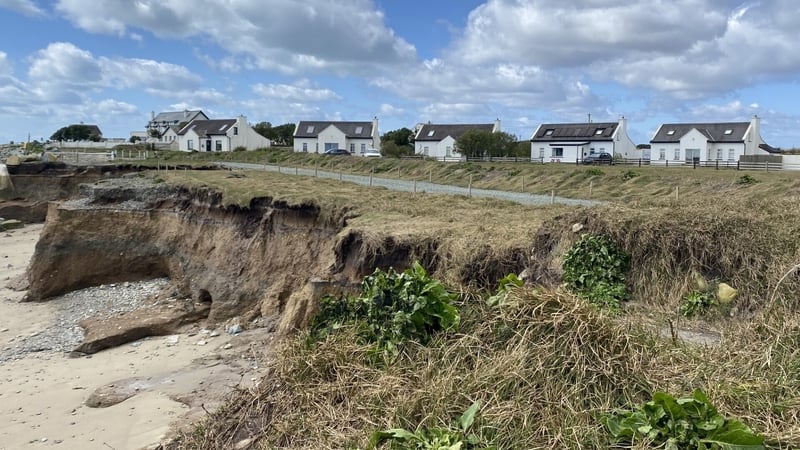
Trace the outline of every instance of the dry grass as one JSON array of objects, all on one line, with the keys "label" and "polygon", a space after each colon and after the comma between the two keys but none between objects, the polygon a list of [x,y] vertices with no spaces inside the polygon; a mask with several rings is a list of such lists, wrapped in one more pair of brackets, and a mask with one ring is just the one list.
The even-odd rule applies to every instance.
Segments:
[{"label": "dry grass", "polygon": [[363,448],[370,432],[397,426],[412,430],[425,426],[446,426],[475,400],[482,400],[478,432],[501,449],[591,449],[611,447],[598,418],[615,408],[636,405],[648,400],[655,389],[683,395],[697,388],[704,389],[723,414],[739,418],[767,436],[773,448],[792,448],[800,444],[800,385],[797,360],[798,321],[792,318],[776,321],[777,315],[761,316],[746,324],[731,324],[720,347],[690,347],[657,338],[655,332],[628,320],[607,316],[574,297],[558,292],[538,292],[527,289],[516,291],[501,308],[490,309],[477,302],[462,306],[463,326],[458,334],[442,335],[427,347],[408,346],[398,359],[383,367],[370,364],[366,348],[355,344],[353,335],[345,331],[315,346],[307,345],[304,334],[285,342],[258,392],[239,392],[226,410],[211,416],[201,440],[187,438],[183,448],[229,448],[245,437],[257,437],[261,449],[320,449]]},{"label": "dry grass", "polygon": [[[230,202],[247,205],[252,197],[265,196],[342,212],[347,221],[346,231],[358,230],[377,249],[387,236],[409,241],[434,240],[438,259],[436,276],[463,293],[462,326],[458,334],[438,336],[428,347],[408,346],[397,361],[385,366],[371,365],[367,347],[357,345],[351,332],[344,331],[315,346],[307,346],[304,335],[288,338],[270,364],[271,370],[257,391],[239,392],[225,406],[174,447],[179,448],[230,448],[244,438],[257,438],[260,449],[362,448],[370,432],[390,427],[446,426],[475,400],[483,400],[479,432],[503,449],[606,448],[610,445],[597,417],[616,407],[631,407],[651,398],[653,391],[663,390],[680,397],[702,388],[723,414],[739,418],[768,437],[770,448],[800,448],[800,324],[796,312],[800,277],[790,270],[800,262],[800,245],[795,237],[800,214],[794,195],[778,194],[797,189],[797,182],[782,173],[770,181],[744,186],[711,178],[676,180],[687,197],[676,203],[671,184],[642,176],[627,181],[639,195],[628,201],[595,208],[526,207],[498,201],[395,192],[277,174],[249,173],[242,179],[225,179],[226,173],[170,173],[164,176],[168,181],[223,190]],[[473,288],[489,286],[510,267],[530,266],[536,278],[557,283],[562,255],[581,234],[571,230],[579,222],[584,232],[608,235],[633,255],[629,283],[634,295],[623,316],[609,316],[554,288],[518,289],[503,307],[490,310],[481,300],[485,292]],[[681,296],[686,294],[692,269],[712,280],[728,282],[741,291],[734,306],[678,325],[713,330],[723,337],[718,345],[696,346],[658,337],[667,320],[675,320]],[[581,177],[563,173],[547,175],[553,180]],[[646,198],[661,189],[662,197]]]}]

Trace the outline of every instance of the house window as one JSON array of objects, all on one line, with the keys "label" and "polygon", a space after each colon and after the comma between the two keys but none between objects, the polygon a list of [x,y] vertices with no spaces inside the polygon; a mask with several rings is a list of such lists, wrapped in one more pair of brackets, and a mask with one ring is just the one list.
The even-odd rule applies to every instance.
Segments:
[{"label": "house window", "polygon": [[659,160],[665,160],[665,152],[666,152],[665,148],[660,148],[659,151]]},{"label": "house window", "polygon": [[215,151],[222,151],[222,141],[220,140],[215,140]]},{"label": "house window", "polygon": [[604,133],[605,129],[606,128],[597,128],[594,134],[597,135],[602,135]]},{"label": "house window", "polygon": [[360,145],[360,150],[362,154],[365,153],[366,149],[366,144],[361,143],[363,144]]},{"label": "house window", "polygon": [[731,135],[733,131],[732,129],[727,129],[724,131],[724,135]]},{"label": "house window", "polygon": [[317,142],[315,146],[315,152],[318,153],[319,153],[319,143]]},{"label": "house window", "polygon": [[435,131],[436,130],[431,130],[427,133],[427,137],[432,137],[434,135]]},{"label": "house window", "polygon": [[673,160],[680,160],[680,149],[675,149],[674,151],[674,155]]},{"label": "house window", "polygon": [[311,125],[307,127],[307,129],[306,133],[309,134],[313,133],[315,127],[312,125]]},{"label": "house window", "polygon": [[188,141],[187,139],[187,148],[188,150],[192,150],[194,149],[193,140],[189,139]]},{"label": "house window", "polygon": [[668,130],[666,134],[670,136],[674,135],[675,134],[675,130]]},{"label": "house window", "polygon": [[559,148],[555,147],[551,149],[551,157],[554,158],[563,158],[563,148]]},{"label": "house window", "polygon": [[446,156],[448,157],[452,156],[452,146],[446,146]]},{"label": "house window", "polygon": [[350,150],[349,150],[351,154],[354,153],[355,153],[355,145],[356,144],[352,143],[350,145]]},{"label": "house window", "polygon": [[540,148],[539,151],[539,157],[540,159],[544,159],[545,155],[545,150],[544,148]]},{"label": "house window", "polygon": [[552,136],[554,132],[554,129],[547,129],[545,132],[545,136]]},{"label": "house window", "polygon": [[735,150],[733,149],[729,149],[728,156],[729,161],[735,161]]},{"label": "house window", "polygon": [[302,145],[302,151],[307,153],[308,151],[308,143],[304,142]]},{"label": "house window", "polygon": [[355,134],[361,134],[363,130],[363,127],[361,126],[357,126],[355,129]]},{"label": "house window", "polygon": [[722,160],[723,158],[723,150],[721,149],[717,149],[716,155],[716,159],[718,160]]},{"label": "house window", "polygon": [[595,152],[595,148],[590,148],[590,154],[594,154]]},{"label": "house window", "polygon": [[426,145],[423,149],[423,154],[426,156],[430,155],[429,154],[429,147],[427,146]]},{"label": "house window", "polygon": [[233,133],[234,135],[238,135],[238,127],[234,127],[233,129]]},{"label": "house window", "polygon": [[700,149],[686,149],[686,161],[689,162],[699,161],[700,159]]}]

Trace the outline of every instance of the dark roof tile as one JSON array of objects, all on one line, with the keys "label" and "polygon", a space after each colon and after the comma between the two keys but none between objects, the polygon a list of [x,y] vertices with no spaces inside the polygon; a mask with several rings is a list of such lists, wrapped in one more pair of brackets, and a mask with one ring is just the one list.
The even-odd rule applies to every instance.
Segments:
[{"label": "dark roof tile", "polygon": [[415,139],[417,141],[432,141],[437,142],[442,140],[449,136],[456,140],[466,132],[472,130],[476,130],[492,132],[494,128],[494,124],[432,124],[428,123],[423,125],[418,132]]}]

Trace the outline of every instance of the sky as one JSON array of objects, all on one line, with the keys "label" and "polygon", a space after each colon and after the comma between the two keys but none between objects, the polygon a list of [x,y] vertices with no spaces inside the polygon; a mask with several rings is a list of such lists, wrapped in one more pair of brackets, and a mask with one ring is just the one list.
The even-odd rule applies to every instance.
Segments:
[{"label": "sky", "polygon": [[502,130],[528,140],[539,124],[614,121],[625,116],[634,143],[647,143],[661,123],[748,121],[755,115],[761,117],[761,133],[767,144],[784,148],[800,146],[800,1],[789,0],[291,0],[0,0],[0,142],[48,139],[58,128],[80,122],[99,125],[105,137],[129,138],[131,131],[144,130],[152,112],[201,109],[212,119],[245,115],[251,123],[266,121],[276,125],[304,120],[370,121],[377,115],[381,133],[422,123],[491,123],[500,118]]}]

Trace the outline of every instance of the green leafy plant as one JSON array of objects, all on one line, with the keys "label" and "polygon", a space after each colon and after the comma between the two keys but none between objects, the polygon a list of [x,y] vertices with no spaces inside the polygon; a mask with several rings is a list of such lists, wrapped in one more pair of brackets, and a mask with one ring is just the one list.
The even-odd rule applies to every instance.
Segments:
[{"label": "green leafy plant", "polygon": [[524,283],[515,273],[511,273],[500,280],[499,279],[497,292],[486,300],[487,304],[491,306],[495,306],[503,303],[509,291],[514,288],[521,287]]},{"label": "green leafy plant", "polygon": [[736,184],[739,185],[751,185],[759,182],[760,181],[748,174],[746,174],[741,176],[736,180]]},{"label": "green leafy plant", "polygon": [[437,280],[430,278],[422,266],[415,261],[412,267],[399,274],[391,268],[387,271],[376,269],[374,273],[362,279],[360,296],[352,298],[325,297],[321,300],[320,311],[311,323],[311,338],[318,339],[346,325],[354,325],[360,338],[367,342],[376,344],[376,349],[391,354],[397,354],[400,343],[409,340],[425,343],[436,331],[456,329],[460,320],[457,308],[452,303],[455,297]]},{"label": "green leafy plant", "polygon": [[626,170],[622,175],[622,180],[627,181],[640,176],[640,174],[632,170]]},{"label": "green leafy plant", "polygon": [[565,254],[562,278],[568,289],[599,307],[612,310],[618,310],[620,302],[628,299],[628,293],[625,284],[625,278],[630,266],[630,255],[618,246],[614,241],[607,237],[584,234]]},{"label": "green leafy plant", "polygon": [[636,410],[616,412],[603,417],[602,421],[616,443],[622,444],[648,443],[654,448],[662,448],[669,450],[764,450],[763,437],[756,434],[743,423],[737,420],[727,419],[719,413],[701,390],[695,390],[692,397],[677,399],[663,392],[655,392],[653,399]]},{"label": "green leafy plant", "polygon": [[708,308],[717,304],[716,296],[711,291],[693,291],[684,296],[683,302],[679,308],[680,314],[685,317],[691,317],[699,312],[703,312],[708,309]]},{"label": "green leafy plant", "polygon": [[413,432],[401,428],[389,429],[375,432],[371,435],[367,450],[373,450],[385,442],[389,443],[389,449],[396,450],[492,450],[497,448],[484,443],[480,437],[471,431],[475,416],[480,407],[480,402],[476,401],[465,411],[452,427],[444,428],[439,427],[423,428]]}]

